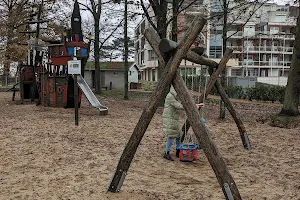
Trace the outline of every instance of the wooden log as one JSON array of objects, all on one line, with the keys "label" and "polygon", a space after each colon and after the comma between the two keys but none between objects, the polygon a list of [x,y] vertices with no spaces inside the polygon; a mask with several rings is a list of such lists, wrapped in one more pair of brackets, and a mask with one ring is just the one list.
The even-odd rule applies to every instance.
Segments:
[{"label": "wooden log", "polygon": [[[153,27],[150,27],[146,29],[145,30],[144,34],[146,38],[150,43],[150,41],[155,44],[152,47],[153,51],[156,52],[160,52],[159,48],[159,44],[161,39],[160,38],[156,33],[156,32]],[[161,53],[157,54],[156,54],[160,64],[159,67],[164,67],[166,63],[165,62],[163,57]]]},{"label": "wooden log", "polygon": [[205,19],[197,15],[193,21],[190,27],[183,38],[180,43],[177,51],[175,55],[169,60],[157,85],[156,89],[151,96],[149,102],[147,106],[143,111],[141,116],[124,150],[120,159],[116,170],[113,178],[107,191],[114,192],[119,192],[131,163],[136,151],[139,144],[154,114],[158,107],[160,102],[164,99],[169,91],[171,84],[172,80],[177,72],[177,69],[179,66],[183,57],[194,41],[206,23]]},{"label": "wooden log", "polygon": [[161,39],[161,40],[159,44],[159,49],[161,53],[171,53],[176,50],[178,45],[177,42],[173,41],[174,40],[169,40],[165,38]]},{"label": "wooden log", "polygon": [[[245,148],[249,150],[252,148],[250,142],[246,129],[241,119],[235,110],[233,106],[219,80],[217,80],[214,84],[218,91],[226,107],[230,113],[234,120],[236,124],[239,131],[240,136],[244,147]],[[206,93],[202,93],[199,99],[199,100],[202,104],[205,98],[206,99],[209,93],[212,88],[212,84],[210,80],[209,83],[205,92]],[[182,127],[182,130],[183,134],[187,132],[190,127],[188,120],[187,119],[185,123]],[[210,72],[211,76],[212,75],[216,72]]]},{"label": "wooden log", "polygon": [[[226,165],[223,160],[212,140],[210,136],[209,129],[205,130],[201,136],[203,129],[198,126],[203,126],[200,120],[200,116],[198,112],[193,111],[192,114],[193,116],[189,115],[189,117],[198,117],[196,126],[196,133],[198,137],[200,136],[200,143],[201,145],[203,142],[207,143],[207,146],[203,146],[206,150],[204,151],[212,167],[216,174],[217,178],[226,198],[230,199],[231,195],[235,199],[241,199],[237,188],[232,178],[227,169]],[[159,37],[155,32],[150,29],[146,30],[146,38],[159,58],[160,53],[158,47],[159,41],[160,41]],[[173,85],[177,83],[181,86],[186,87],[184,82],[181,77],[177,74],[173,81]],[[195,104],[190,102],[194,101],[189,97],[187,104],[190,106],[186,109],[190,110],[190,107],[195,110]],[[228,59],[233,51],[227,50],[225,54]],[[184,96],[190,96],[186,88],[185,89],[185,94],[180,97],[185,98]],[[222,63],[228,62],[224,58]],[[223,64],[220,64],[219,68],[223,66]],[[181,87],[179,92],[181,94]],[[148,38],[148,35],[152,36]],[[162,59],[160,62],[164,62]],[[231,187],[228,187],[230,183]],[[217,77],[216,75],[212,77]],[[176,91],[178,92],[178,87]],[[205,139],[201,139],[203,137]]]},{"label": "wooden log", "polygon": [[[218,63],[210,59],[199,55],[191,50],[189,50],[184,58],[185,59],[200,65],[205,65],[211,68],[216,68],[218,67]],[[174,41],[166,39],[162,39],[159,43],[159,50],[166,53],[167,52],[172,52],[177,49],[178,44]],[[153,33],[153,30],[150,29],[147,31]]]},{"label": "wooden log", "polygon": [[[178,45],[175,41],[166,39],[165,37],[163,40],[162,38],[159,44],[159,49],[161,53],[170,53],[174,52],[177,48],[177,44]],[[202,47],[195,47],[197,48],[192,48],[191,51],[197,53],[200,57],[203,54],[204,50],[204,48]]]},{"label": "wooden log", "polygon": [[251,146],[246,129],[241,119],[235,110],[224,89],[221,84],[219,80],[217,80],[215,84],[216,87],[220,95],[222,100],[233,118],[238,128],[240,135],[244,148],[248,149],[249,151],[251,148]]},{"label": "wooden log", "polygon": [[[210,74],[210,78],[206,88],[205,92],[201,94],[199,99],[199,103],[203,103],[204,101],[207,97],[209,93],[215,84],[219,76],[219,75],[223,69],[225,69],[227,63],[232,54],[232,50],[227,49],[223,57],[218,65],[218,68],[215,70],[213,71],[211,68],[212,73]],[[190,127],[190,124],[188,120],[187,119],[182,127],[183,137],[185,136],[185,133],[187,133]],[[200,111],[200,108],[199,109]]]},{"label": "wooden log", "polygon": [[[177,73],[173,80],[173,85],[183,106],[184,107],[188,117],[188,119],[193,129],[193,131],[201,146],[210,164],[214,171],[220,185],[226,198],[226,199],[230,199],[231,194],[233,197],[233,199],[238,200],[242,199],[233,178],[229,172],[225,163],[222,157],[212,139],[210,131],[206,125],[201,122],[201,118],[195,103],[190,93],[189,93],[184,81],[181,76]],[[226,190],[225,186],[229,187],[231,191]]]}]

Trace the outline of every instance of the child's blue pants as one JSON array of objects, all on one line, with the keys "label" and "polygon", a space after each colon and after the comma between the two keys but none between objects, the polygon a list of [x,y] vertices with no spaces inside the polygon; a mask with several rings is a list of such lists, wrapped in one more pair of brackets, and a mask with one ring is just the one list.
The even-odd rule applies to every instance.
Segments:
[{"label": "child's blue pants", "polygon": [[166,152],[170,152],[171,147],[175,139],[176,141],[176,149],[178,149],[180,145],[180,137],[176,138],[168,138],[167,141],[166,148]]}]

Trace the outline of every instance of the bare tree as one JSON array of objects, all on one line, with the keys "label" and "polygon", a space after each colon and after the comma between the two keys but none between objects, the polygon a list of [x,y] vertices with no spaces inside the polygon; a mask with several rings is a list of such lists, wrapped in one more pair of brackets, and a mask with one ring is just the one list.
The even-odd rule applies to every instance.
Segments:
[{"label": "bare tree", "polygon": [[[110,12],[110,17],[113,16],[111,15],[116,16],[115,13],[118,13],[118,9],[114,9],[112,8],[114,4],[113,4],[109,1],[103,1],[99,0],[97,1],[93,0],[89,0],[87,4],[79,3],[83,8],[83,10],[86,10],[91,14],[94,21],[94,36],[93,45],[94,49],[95,71],[95,92],[99,94],[101,94],[102,90],[101,91],[100,68],[100,51],[101,49],[107,41],[121,25],[120,18],[116,17],[115,19],[117,21],[114,25],[110,19],[109,21],[109,17],[107,14],[104,18],[104,21],[101,21],[102,12],[105,12],[103,7],[110,5],[111,7],[109,8]],[[109,30],[106,29],[106,34],[104,34],[104,39],[103,37],[101,41],[100,35],[101,29],[106,27],[110,27],[113,29]],[[109,26],[104,26],[106,25],[101,26],[101,22],[111,23],[110,24]]]}]

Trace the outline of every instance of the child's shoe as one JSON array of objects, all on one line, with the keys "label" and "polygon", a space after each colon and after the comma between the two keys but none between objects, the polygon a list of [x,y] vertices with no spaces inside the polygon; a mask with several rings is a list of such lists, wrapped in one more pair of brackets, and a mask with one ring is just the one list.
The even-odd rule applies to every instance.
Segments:
[{"label": "child's shoe", "polygon": [[163,157],[168,160],[173,161],[175,160],[171,157],[171,156],[169,152],[166,152]]}]

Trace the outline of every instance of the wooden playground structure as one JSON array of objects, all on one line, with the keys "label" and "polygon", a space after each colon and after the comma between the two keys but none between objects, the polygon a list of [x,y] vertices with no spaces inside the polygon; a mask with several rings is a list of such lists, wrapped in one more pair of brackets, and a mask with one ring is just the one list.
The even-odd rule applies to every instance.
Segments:
[{"label": "wooden playground structure", "polygon": [[[61,41],[48,41],[47,49],[45,43],[37,38],[32,38],[28,43],[28,60],[27,64],[19,63],[18,67],[21,104],[23,104],[25,100],[37,101],[37,105],[42,105],[48,107],[56,107],[73,108],[80,107],[82,94],[83,92],[93,107],[99,109],[101,115],[106,115],[108,111],[107,107],[101,105],[97,98],[93,93],[83,78],[85,65],[89,56],[90,46],[90,37],[89,39],[89,43],[84,43],[81,27],[81,19],[78,2],[75,0],[74,8],[71,20],[71,29],[66,30]],[[77,75],[71,74],[70,71],[68,62],[76,59],[81,67],[78,80],[77,79]],[[13,99],[17,90],[15,85],[11,90],[14,92]]]},{"label": "wooden playground structure", "polygon": [[[242,199],[234,180],[229,172],[225,163],[211,137],[210,130],[203,122],[193,99],[187,88],[185,83],[177,71],[182,59],[186,59],[198,64],[207,65],[210,69],[211,78],[207,87],[206,94],[202,94],[202,103],[214,85],[215,85],[220,93],[221,97],[235,121],[238,127],[243,144],[246,149],[250,150],[251,146],[244,125],[235,111],[224,90],[217,79],[220,73],[225,67],[231,55],[232,50],[227,49],[219,64],[213,61],[203,57],[189,50],[196,38],[199,34],[206,23],[204,18],[197,16],[193,21],[182,40],[177,44],[175,41],[161,40],[154,30],[150,28],[145,31],[145,35],[148,41],[157,55],[160,62],[160,67],[164,68],[159,82],[140,118],[124,150],[119,162],[113,178],[110,184],[108,191],[113,192],[119,192],[136,151],[154,114],[158,107],[160,102],[165,98],[172,83],[187,114],[188,120],[183,128],[191,126],[210,164],[213,169],[225,196],[227,200],[238,199]],[[169,53],[168,61],[163,59],[163,53]]]}]

